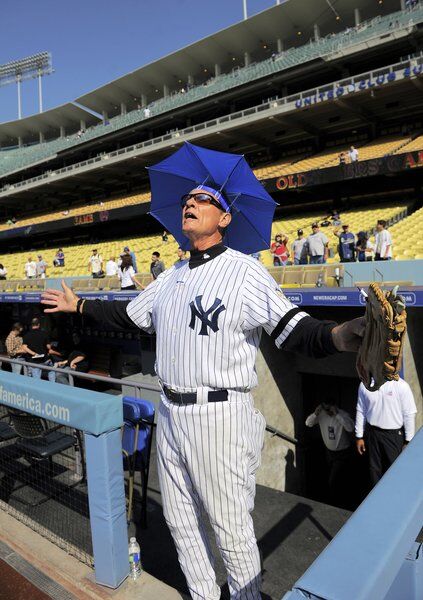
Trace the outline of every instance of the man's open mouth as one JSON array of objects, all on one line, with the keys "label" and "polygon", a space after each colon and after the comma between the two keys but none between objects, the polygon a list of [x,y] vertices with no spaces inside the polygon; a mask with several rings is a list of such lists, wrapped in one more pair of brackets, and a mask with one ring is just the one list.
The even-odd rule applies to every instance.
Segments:
[{"label": "man's open mouth", "polygon": [[197,218],[192,212],[188,211],[184,214],[184,219],[197,219]]}]

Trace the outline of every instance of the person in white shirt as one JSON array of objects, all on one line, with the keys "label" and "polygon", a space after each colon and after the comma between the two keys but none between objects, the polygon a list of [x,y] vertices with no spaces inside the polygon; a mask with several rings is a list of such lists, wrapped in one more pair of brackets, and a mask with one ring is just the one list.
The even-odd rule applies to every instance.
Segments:
[{"label": "person in white shirt", "polygon": [[118,275],[121,282],[121,290],[129,291],[130,290],[134,290],[138,287],[142,290],[144,289],[140,282],[137,280],[131,256],[128,254],[123,255],[121,264],[118,271]]},{"label": "person in white shirt", "polygon": [[97,278],[101,277],[103,265],[103,261],[102,257],[98,253],[97,249],[93,249],[92,254],[92,255],[89,260],[88,267],[93,277],[93,278]]},{"label": "person in white shirt", "polygon": [[392,238],[390,232],[386,228],[386,220],[378,220],[376,228],[377,231],[375,235],[375,260],[390,260],[392,257]]},{"label": "person in white shirt", "polygon": [[2,265],[4,264],[0,264],[0,280],[6,280],[7,272],[7,268]]},{"label": "person in white shirt", "polygon": [[319,424],[321,435],[326,448],[326,455],[329,471],[328,482],[329,486],[330,502],[335,505],[351,509],[352,490],[350,489],[352,453],[352,433],[354,429],[354,422],[348,413],[331,403],[321,403],[313,413],[308,416],[305,423],[308,428]]},{"label": "person in white shirt", "polygon": [[[377,483],[399,455],[405,445],[413,438],[415,431],[415,416],[417,411],[413,394],[409,385],[400,377],[398,381],[388,381],[381,386],[379,390],[372,392],[368,391],[361,382],[358,392],[355,428],[357,452],[362,456],[367,451],[369,458],[370,476],[372,487]],[[366,441],[363,437],[366,431]]]},{"label": "person in white shirt", "polygon": [[117,276],[118,274],[118,265],[115,259],[115,257],[110,257],[106,264],[106,276]]},{"label": "person in white shirt", "polygon": [[36,274],[38,278],[40,278],[45,279],[47,275],[47,269],[48,265],[46,261],[42,259],[42,255],[38,255],[38,260],[36,264]]},{"label": "person in white shirt", "polygon": [[29,279],[35,278],[37,273],[37,265],[35,261],[33,261],[31,256],[29,256],[24,268],[26,278]]},{"label": "person in white shirt", "polygon": [[353,146],[351,146],[348,155],[349,153],[350,160],[351,162],[355,162],[358,161],[359,155],[359,153],[357,149]]},{"label": "person in white shirt", "polygon": [[307,240],[303,236],[303,230],[298,228],[297,233],[297,239],[295,239],[291,246],[292,253],[294,257],[294,265],[303,265],[308,263],[307,254]]}]

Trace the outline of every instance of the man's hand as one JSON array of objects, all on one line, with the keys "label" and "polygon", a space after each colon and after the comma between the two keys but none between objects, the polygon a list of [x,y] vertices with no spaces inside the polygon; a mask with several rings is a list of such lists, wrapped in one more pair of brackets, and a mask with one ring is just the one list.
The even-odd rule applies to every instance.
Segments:
[{"label": "man's hand", "polygon": [[364,439],[361,438],[356,440],[356,444],[357,450],[360,455],[363,455],[366,451],[366,449]]},{"label": "man's hand", "polygon": [[332,332],[332,336],[335,347],[340,351],[353,352],[357,352],[361,344],[365,329],[365,317],[359,317],[341,324],[333,328]]},{"label": "man's hand", "polygon": [[78,297],[66,284],[62,279],[62,287],[63,291],[50,289],[46,290],[42,295],[41,303],[53,307],[45,309],[44,313],[65,312],[72,313],[76,312]]}]

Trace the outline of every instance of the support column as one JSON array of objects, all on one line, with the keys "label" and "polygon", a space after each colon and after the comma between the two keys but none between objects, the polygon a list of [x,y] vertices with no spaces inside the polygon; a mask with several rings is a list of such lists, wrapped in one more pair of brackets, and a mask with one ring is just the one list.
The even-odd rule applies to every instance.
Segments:
[{"label": "support column", "polygon": [[141,106],[144,107],[147,105],[147,95],[143,93],[141,93]]},{"label": "support column", "polygon": [[121,115],[125,115],[127,112],[127,108],[125,103],[121,101],[120,106]]},{"label": "support column", "polygon": [[188,85],[194,85],[194,78],[193,76],[189,74],[187,78]]},{"label": "support column", "polygon": [[81,119],[80,122],[80,129],[82,130],[86,130],[86,123],[85,121]]},{"label": "support column", "polygon": [[66,137],[65,128],[64,126],[60,126],[60,138],[64,138]]},{"label": "support column", "polygon": [[41,132],[39,132],[39,142],[40,144],[44,142],[44,134]]},{"label": "support column", "polygon": [[104,110],[102,112],[103,124],[105,124],[108,120],[109,116],[108,118],[108,112]]},{"label": "support column", "polygon": [[320,38],[320,29],[317,23],[315,23],[313,27],[314,39],[316,41],[318,41]]},{"label": "support column", "polygon": [[216,77],[218,77],[221,73],[221,69],[220,65],[216,63],[214,66],[215,76]]},{"label": "support column", "polygon": [[98,436],[85,433],[87,477],[90,518],[95,566],[95,579],[97,583],[113,588],[117,588],[127,576],[129,572],[128,545],[124,483],[121,447],[121,433],[120,428]]},{"label": "support column", "polygon": [[354,16],[355,26],[357,26],[359,25],[361,21],[360,12],[358,8],[355,8],[354,11]]},{"label": "support column", "polygon": [[18,146],[21,147],[23,146],[23,141],[21,136],[19,136],[18,139]]},{"label": "support column", "polygon": [[169,95],[169,88],[167,84],[164,84],[163,87],[163,95],[164,97],[168,97]]},{"label": "support column", "polygon": [[250,54],[248,52],[244,52],[244,66],[246,67],[250,65],[251,60],[250,58]]},{"label": "support column", "polygon": [[277,52],[279,53],[283,52],[284,48],[283,40],[280,38],[278,38],[277,41]]},{"label": "support column", "polygon": [[400,6],[401,10],[405,10],[406,6],[405,5],[405,0],[400,0]]}]

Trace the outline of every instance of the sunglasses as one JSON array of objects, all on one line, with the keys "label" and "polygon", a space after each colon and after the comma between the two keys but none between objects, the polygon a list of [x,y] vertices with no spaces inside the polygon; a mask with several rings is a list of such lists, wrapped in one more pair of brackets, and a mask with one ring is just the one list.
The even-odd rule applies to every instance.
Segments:
[{"label": "sunglasses", "polygon": [[193,199],[197,202],[202,204],[213,205],[223,211],[223,206],[214,198],[210,194],[201,192],[201,193],[191,193],[183,195],[181,199],[181,205],[183,209],[189,200]]}]

